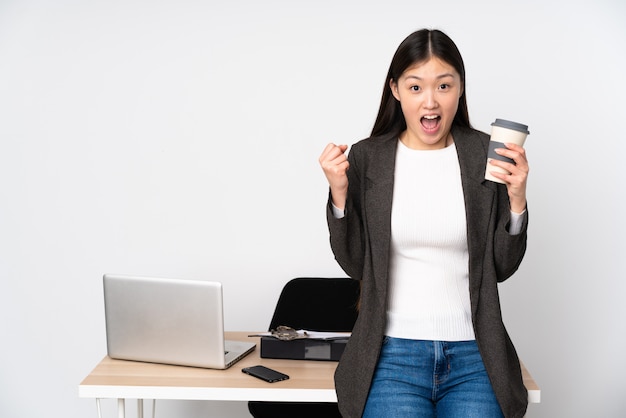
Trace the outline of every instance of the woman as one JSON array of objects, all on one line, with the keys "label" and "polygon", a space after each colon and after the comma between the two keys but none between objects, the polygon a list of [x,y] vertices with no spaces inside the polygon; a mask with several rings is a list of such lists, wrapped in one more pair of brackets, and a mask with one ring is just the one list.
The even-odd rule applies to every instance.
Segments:
[{"label": "woman", "polygon": [[344,417],[523,417],[527,406],[527,394],[523,384],[518,357],[503,324],[500,311],[497,284],[511,276],[521,263],[526,247],[526,189],[528,166],[524,148],[510,143],[496,152],[513,160],[515,164],[493,160],[490,164],[506,169],[510,174],[492,173],[506,184],[484,180],[489,136],[471,128],[466,102],[464,65],[458,49],[448,36],[437,30],[420,30],[408,36],[396,50],[386,79],[379,112],[370,138],[354,144],[346,158],[347,145],[328,144],[319,160],[330,186],[328,213],[331,247],[339,264],[350,277],[361,280],[360,313],[334,378],[341,412]]}]

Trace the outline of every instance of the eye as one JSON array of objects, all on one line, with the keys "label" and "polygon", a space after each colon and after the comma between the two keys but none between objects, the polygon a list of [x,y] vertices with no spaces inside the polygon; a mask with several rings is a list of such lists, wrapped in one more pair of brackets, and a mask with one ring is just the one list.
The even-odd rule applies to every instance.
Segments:
[{"label": "eye", "polygon": [[446,90],[450,88],[450,85],[448,84],[441,84],[439,88],[441,90]]},{"label": "eye", "polygon": [[414,85],[415,86],[411,86],[410,89],[412,91],[417,92],[421,90],[420,86]]}]

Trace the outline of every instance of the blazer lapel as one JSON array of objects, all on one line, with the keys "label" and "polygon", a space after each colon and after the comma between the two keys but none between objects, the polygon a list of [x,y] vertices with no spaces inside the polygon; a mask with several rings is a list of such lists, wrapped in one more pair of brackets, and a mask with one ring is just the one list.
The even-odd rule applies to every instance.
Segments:
[{"label": "blazer lapel", "polygon": [[368,216],[377,216],[371,219],[376,219],[381,221],[381,228],[383,224],[390,235],[390,222],[393,192],[393,187],[395,164],[395,160],[397,145],[397,139],[382,139],[373,150],[368,157],[369,159],[365,176],[365,186],[366,208],[368,212]]},{"label": "blazer lapel", "polygon": [[484,179],[487,157],[487,147],[478,134],[464,129],[456,128],[453,133],[459,160],[466,211],[469,259],[470,284],[470,292],[472,300],[472,309],[474,314],[477,306],[479,291],[482,279],[483,261],[489,225],[497,185]]},{"label": "blazer lapel", "polygon": [[371,250],[372,267],[374,271],[374,283],[378,288],[377,293],[381,306],[386,306],[389,263],[389,253],[391,237],[391,214],[396,151],[397,147],[397,137],[389,138],[371,139],[371,141],[377,141],[376,146],[372,147],[368,155],[368,163],[364,174],[365,180],[363,201],[364,215],[364,224],[368,230],[365,235],[370,241],[366,244]]}]

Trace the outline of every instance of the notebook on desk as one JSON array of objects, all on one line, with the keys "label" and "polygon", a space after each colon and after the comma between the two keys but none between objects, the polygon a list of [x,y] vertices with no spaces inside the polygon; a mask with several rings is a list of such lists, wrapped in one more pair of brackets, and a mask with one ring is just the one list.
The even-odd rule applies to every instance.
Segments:
[{"label": "notebook on desk", "polygon": [[110,358],[217,369],[227,368],[254,350],[255,343],[251,343],[225,340],[224,333],[222,285],[218,282],[116,275],[106,274],[103,278],[107,345],[107,351]]}]

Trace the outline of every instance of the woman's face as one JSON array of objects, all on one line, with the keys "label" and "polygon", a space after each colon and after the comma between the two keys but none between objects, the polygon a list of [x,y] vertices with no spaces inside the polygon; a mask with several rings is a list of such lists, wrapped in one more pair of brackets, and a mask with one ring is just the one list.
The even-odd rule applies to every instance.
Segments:
[{"label": "woman's face", "polygon": [[397,80],[391,80],[390,85],[393,95],[400,103],[408,129],[400,135],[400,139],[407,147],[415,149],[438,149],[443,148],[452,143],[450,132],[451,127],[458,108],[459,99],[464,91],[459,73],[450,65],[438,58],[432,57],[426,61],[415,64],[407,69]]}]

